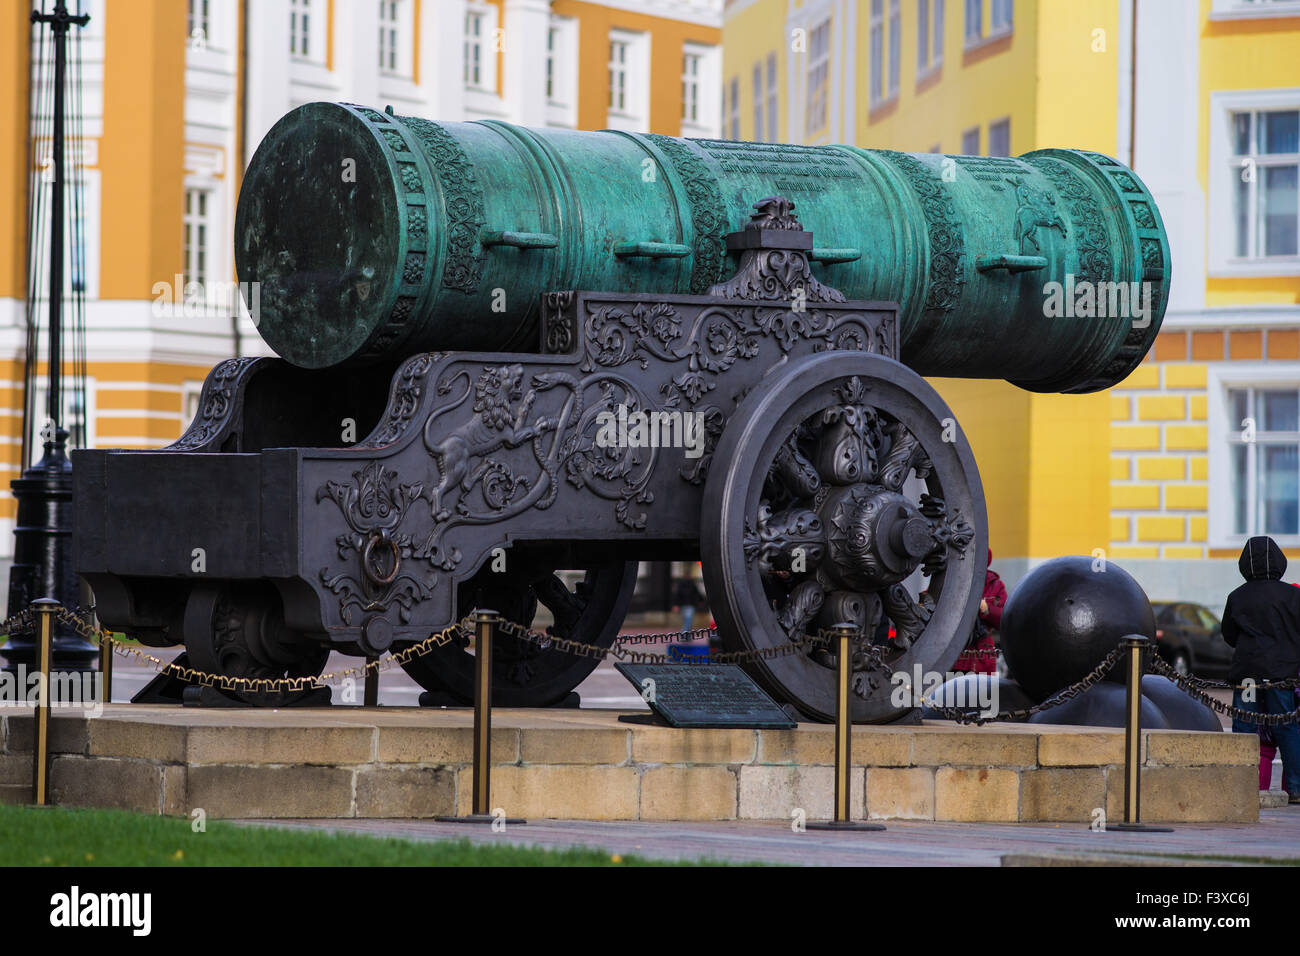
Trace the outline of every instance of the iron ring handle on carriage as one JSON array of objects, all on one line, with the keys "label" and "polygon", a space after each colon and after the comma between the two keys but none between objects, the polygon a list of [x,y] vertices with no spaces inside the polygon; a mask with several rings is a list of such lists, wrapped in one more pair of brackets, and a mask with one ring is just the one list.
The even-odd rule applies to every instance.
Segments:
[{"label": "iron ring handle on carriage", "polygon": [[[400,551],[396,543],[389,534],[386,528],[372,533],[367,540],[362,553],[362,568],[367,579],[377,586],[384,586],[390,584],[396,579],[400,565]],[[374,549],[377,543],[384,543],[392,552],[392,568],[386,575],[381,573],[374,559]]]}]

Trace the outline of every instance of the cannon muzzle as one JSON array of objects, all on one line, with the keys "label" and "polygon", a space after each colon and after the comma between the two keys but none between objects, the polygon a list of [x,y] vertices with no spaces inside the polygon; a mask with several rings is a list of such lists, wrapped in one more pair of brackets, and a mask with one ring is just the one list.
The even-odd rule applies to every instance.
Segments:
[{"label": "cannon muzzle", "polygon": [[309,369],[396,359],[427,350],[536,350],[541,294],[569,289],[703,295],[736,270],[724,238],[747,222],[753,202],[776,193],[792,198],[815,243],[810,255],[816,277],[853,299],[895,301],[900,304],[902,359],[922,375],[1005,379],[1034,391],[1087,392],[1115,385],[1139,363],[1158,332],[1170,285],[1170,248],[1155,202],[1136,174],[1109,157],[1086,151],[1046,148],[1015,158],[947,156],[841,146],[805,146],[680,139],[651,134],[523,128],[500,122],[439,123],[346,104],[312,103],[283,116],[262,141],[244,178],[236,219],[236,262],[240,281],[259,284],[258,328],[265,341],[286,360]]}]

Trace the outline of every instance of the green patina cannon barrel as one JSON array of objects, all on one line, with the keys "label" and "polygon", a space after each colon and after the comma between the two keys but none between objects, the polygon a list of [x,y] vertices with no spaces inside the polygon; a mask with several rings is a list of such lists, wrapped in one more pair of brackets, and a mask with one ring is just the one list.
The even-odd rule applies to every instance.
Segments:
[{"label": "green patina cannon barrel", "polygon": [[852,299],[897,301],[901,307],[902,360],[923,375],[1005,379],[1035,391],[1085,392],[1111,386],[1138,364],[1159,330],[1170,282],[1170,250],[1156,205],[1135,174],[1106,155],[1047,148],[1016,158],[945,156],[839,146],[802,146],[685,139],[627,133],[526,129],[499,122],[439,123],[349,105],[313,102],[284,116],[262,141],[244,178],[236,220],[236,262],[240,281],[259,283],[258,328],[266,342],[287,361],[313,368],[390,359],[430,350],[534,350],[542,292],[572,289],[704,294],[736,267],[724,236],[743,227],[755,201],[777,193],[792,199],[805,229],[813,231],[815,275]]}]

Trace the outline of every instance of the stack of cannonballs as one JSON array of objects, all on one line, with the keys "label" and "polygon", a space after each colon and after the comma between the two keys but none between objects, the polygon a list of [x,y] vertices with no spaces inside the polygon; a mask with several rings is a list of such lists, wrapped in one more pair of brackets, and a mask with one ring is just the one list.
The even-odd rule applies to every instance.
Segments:
[{"label": "stack of cannonballs", "polygon": [[[999,711],[1017,710],[1040,703],[1085,678],[1129,635],[1140,635],[1154,644],[1156,625],[1148,597],[1132,576],[1113,563],[1079,555],[1052,559],[1030,572],[1014,589],[1003,611],[999,638],[1009,675],[967,674],[946,682],[927,698],[926,704],[948,705],[975,700],[989,700],[991,689],[960,685],[995,681]],[[1122,659],[1102,681],[1074,698],[1031,716],[1029,722],[1091,726],[1124,726],[1126,664]],[[1142,724],[1145,729],[1220,730],[1221,726],[1212,711],[1177,688],[1168,678],[1148,674],[1142,679]]]}]

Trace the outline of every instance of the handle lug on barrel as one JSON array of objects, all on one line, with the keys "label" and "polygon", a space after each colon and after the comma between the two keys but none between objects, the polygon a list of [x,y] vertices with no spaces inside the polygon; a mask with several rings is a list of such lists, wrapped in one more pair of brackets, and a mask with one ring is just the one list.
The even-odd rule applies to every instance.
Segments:
[{"label": "handle lug on barrel", "polygon": [[613,254],[620,258],[638,257],[653,258],[682,258],[691,254],[691,248],[683,244],[652,242],[618,242],[613,245]]},{"label": "handle lug on barrel", "polygon": [[1011,273],[1017,273],[1037,270],[1046,268],[1048,264],[1047,258],[1042,256],[1002,255],[987,255],[976,258],[976,269],[982,273],[1003,269]]},{"label": "handle lug on barrel", "polygon": [[843,263],[855,261],[861,258],[861,253],[859,249],[850,247],[842,248],[814,248],[807,254],[810,260],[827,264]]},{"label": "handle lug on barrel", "polygon": [[484,231],[480,238],[480,243],[484,248],[501,245],[524,249],[533,248],[553,248],[558,246],[559,240],[555,235],[546,233],[536,233],[513,231]]}]

